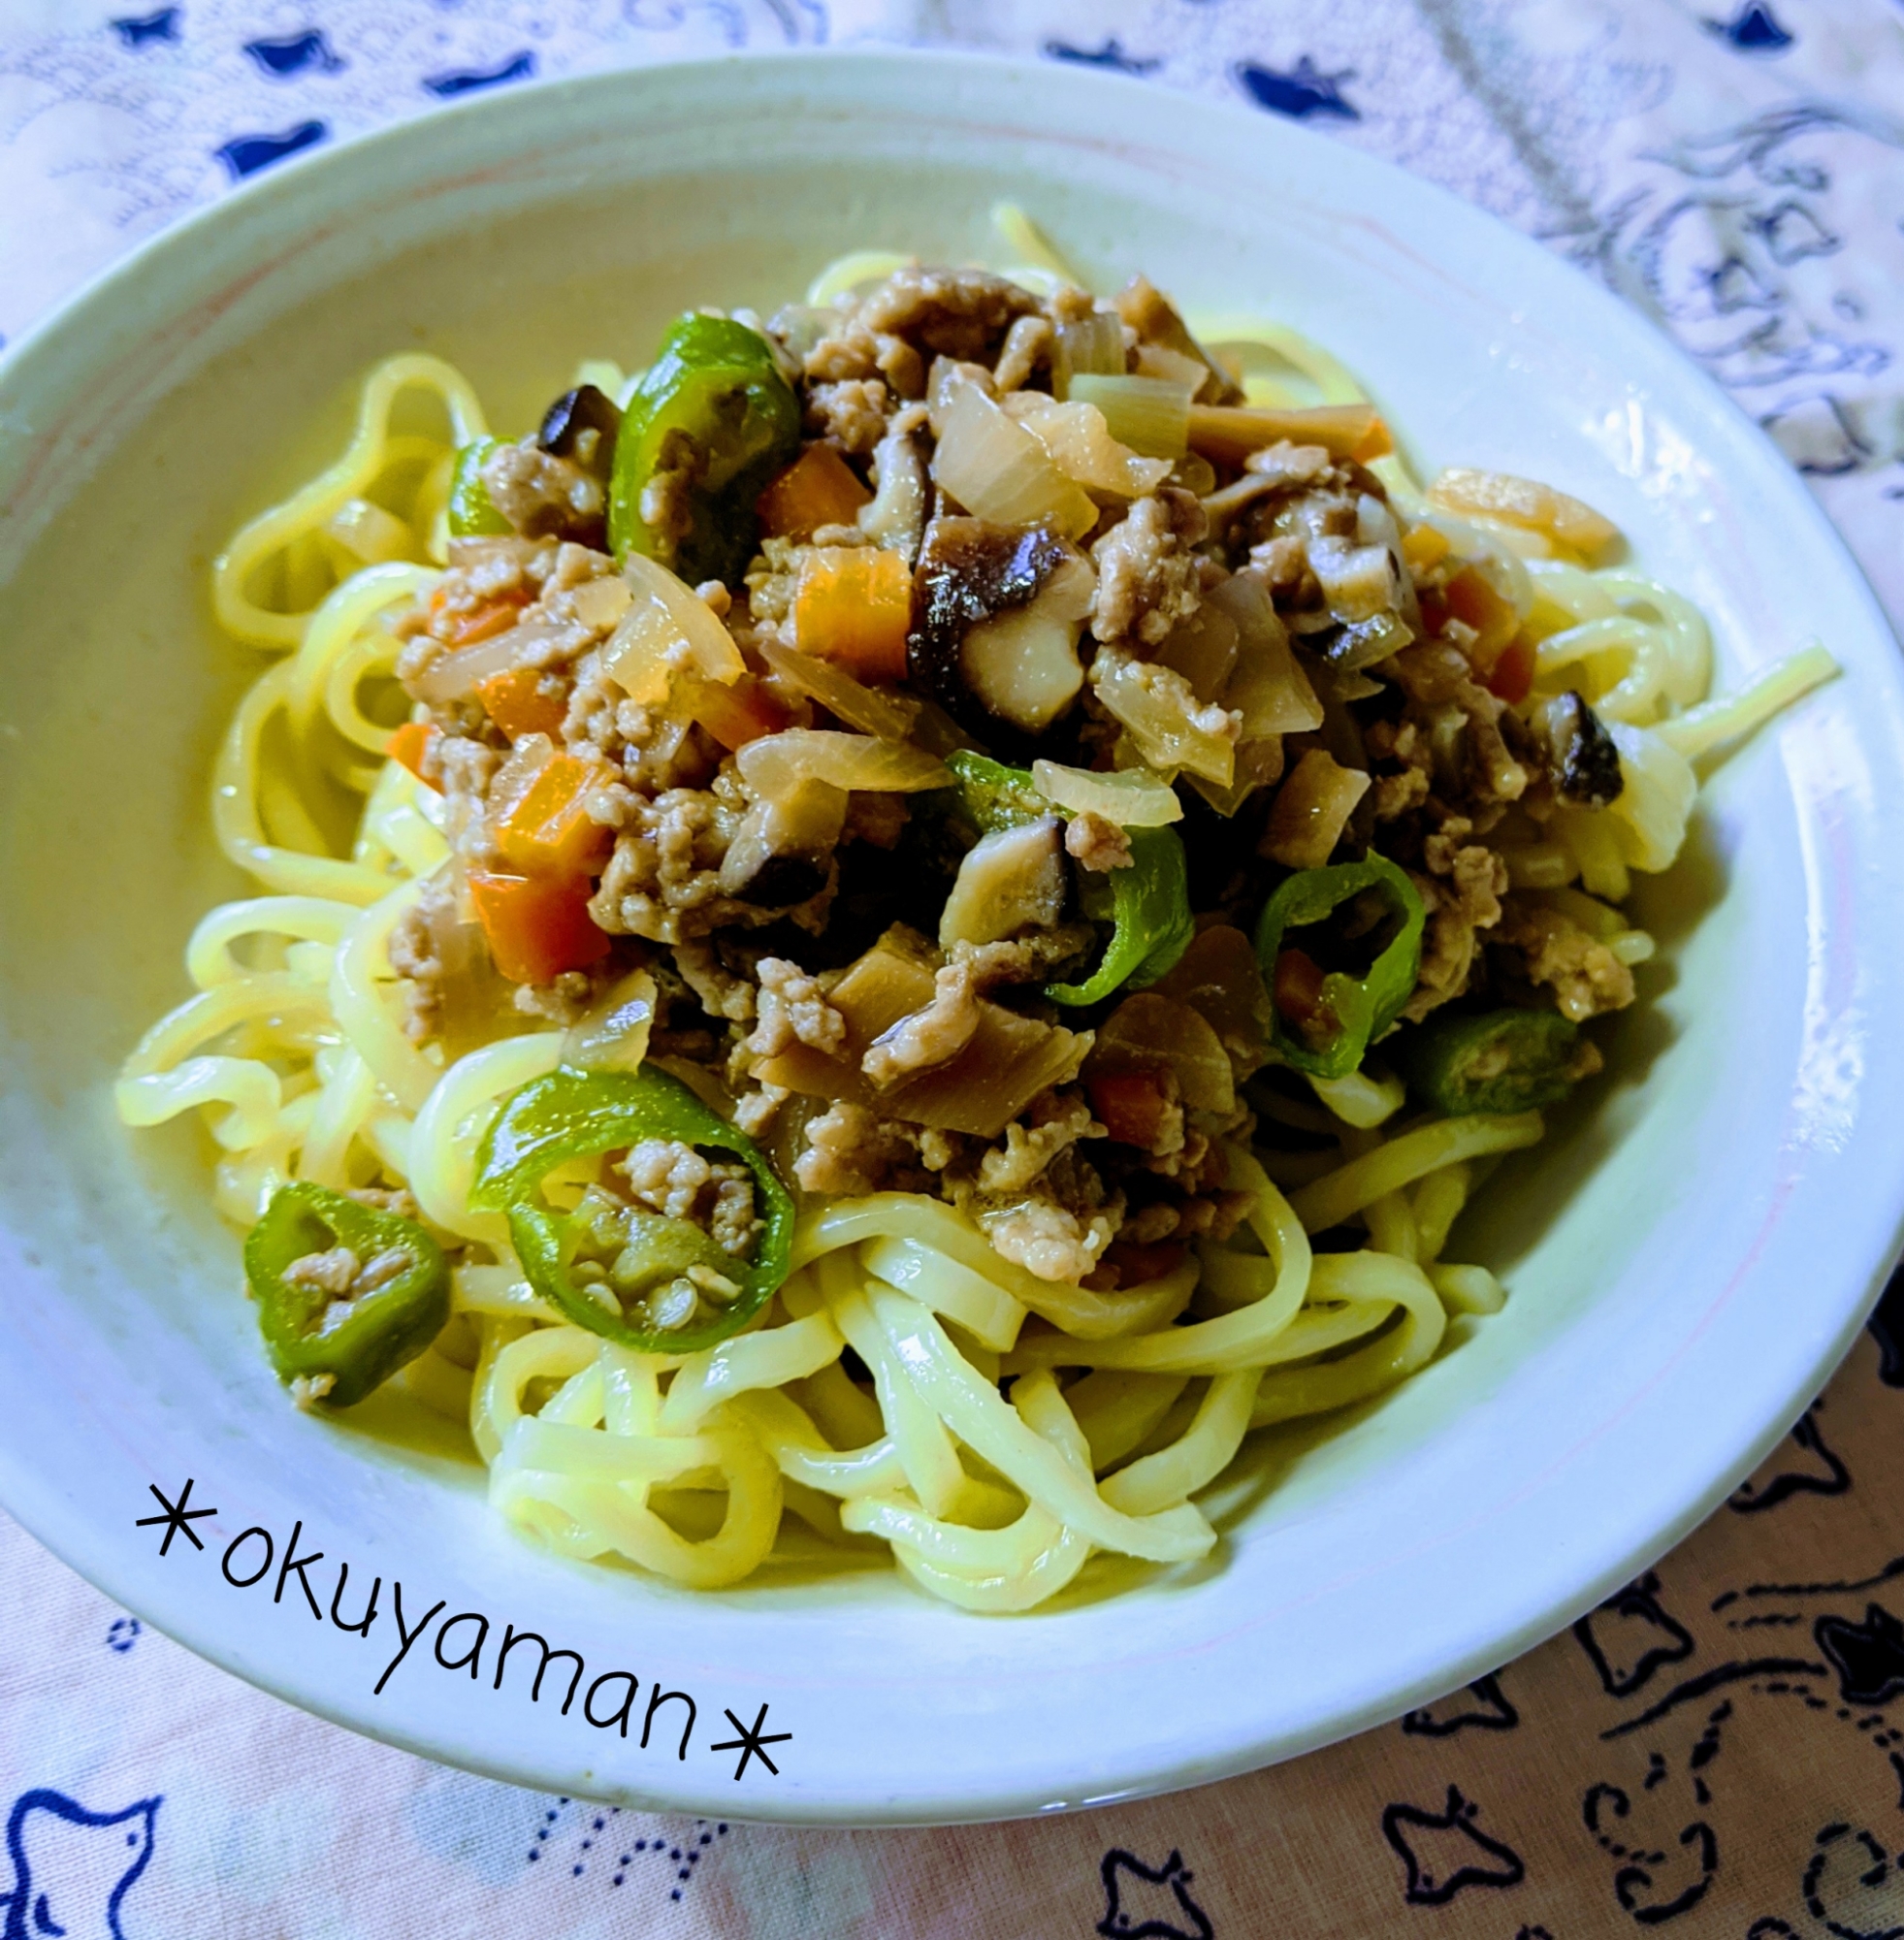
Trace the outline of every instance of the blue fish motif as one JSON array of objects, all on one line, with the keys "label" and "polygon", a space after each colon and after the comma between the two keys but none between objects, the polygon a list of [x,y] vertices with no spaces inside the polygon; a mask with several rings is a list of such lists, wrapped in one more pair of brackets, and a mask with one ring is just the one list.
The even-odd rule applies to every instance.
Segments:
[{"label": "blue fish motif", "polygon": [[111,24],[126,48],[135,50],[147,45],[179,41],[181,10],[178,6],[166,6],[146,16],[112,19]]},{"label": "blue fish motif", "polygon": [[532,78],[535,71],[535,56],[532,50],[525,50],[490,69],[452,71],[426,78],[421,81],[425,89],[440,98],[449,99],[470,92]]},{"label": "blue fish motif", "polygon": [[1047,41],[1043,48],[1048,57],[1075,64],[1101,68],[1136,76],[1148,75],[1162,64],[1156,57],[1139,58],[1126,53],[1119,40],[1114,36],[1108,39],[1100,49],[1091,50],[1055,40]]},{"label": "blue fish motif", "polygon": [[1312,115],[1334,116],[1353,121],[1360,120],[1360,113],[1341,92],[1341,83],[1356,78],[1354,69],[1328,75],[1321,72],[1307,54],[1300,57],[1294,69],[1284,73],[1253,62],[1240,62],[1235,71],[1237,80],[1260,106],[1295,119],[1306,119]]},{"label": "blue fish motif", "polygon": [[299,34],[277,38],[262,38],[244,43],[244,50],[267,75],[281,79],[312,71],[329,74],[339,71],[345,64],[331,48],[322,29],[312,29]]},{"label": "blue fish motif", "polygon": [[0,1940],[43,1940],[43,1936],[109,1936],[109,1940],[126,1940],[119,1918],[123,1900],[150,1860],[159,1796],[143,1799],[114,1813],[94,1813],[56,1790],[33,1789],[20,1794],[13,1805],[5,1832],[13,1867],[13,1884],[0,1900],[5,1919]]},{"label": "blue fish motif", "polygon": [[1783,26],[1763,0],[1749,0],[1729,22],[1706,17],[1702,23],[1707,31],[1744,52],[1778,52],[1792,45],[1795,38]]},{"label": "blue fish motif", "polygon": [[326,122],[314,119],[303,122],[282,134],[265,134],[235,137],[214,151],[216,158],[223,162],[234,180],[242,179],[273,164],[325,140],[329,132]]}]

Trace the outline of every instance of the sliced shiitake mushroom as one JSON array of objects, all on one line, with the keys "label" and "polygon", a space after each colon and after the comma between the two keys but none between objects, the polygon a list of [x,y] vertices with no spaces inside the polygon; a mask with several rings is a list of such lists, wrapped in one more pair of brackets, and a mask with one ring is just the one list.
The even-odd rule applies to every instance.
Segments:
[{"label": "sliced shiitake mushroom", "polygon": [[613,456],[622,414],[612,400],[595,384],[585,384],[566,391],[549,406],[536,436],[537,446],[548,454],[568,460],[604,482],[612,473]]},{"label": "sliced shiitake mushroom", "polygon": [[1078,550],[1043,527],[1006,528],[969,517],[940,517],[927,528],[918,566],[915,621],[907,648],[910,678],[982,738],[1001,727],[1024,735],[1039,733],[1072,705],[1084,681],[1076,644],[1095,590],[1094,569]]},{"label": "sliced shiitake mushroom", "polygon": [[797,783],[783,796],[755,802],[741,818],[722,864],[719,882],[724,894],[762,909],[787,909],[807,901],[826,888],[831,878],[832,857],[843,829],[847,792],[816,779]]},{"label": "sliced shiitake mushroom", "polygon": [[1618,749],[1607,729],[1578,691],[1569,691],[1535,704],[1527,720],[1530,732],[1562,794],[1574,803],[1601,808],[1618,798],[1625,787]]}]

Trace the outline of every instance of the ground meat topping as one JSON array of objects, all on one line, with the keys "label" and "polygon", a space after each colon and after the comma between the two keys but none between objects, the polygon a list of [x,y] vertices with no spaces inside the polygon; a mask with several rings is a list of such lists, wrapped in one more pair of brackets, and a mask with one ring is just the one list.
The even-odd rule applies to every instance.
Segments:
[{"label": "ground meat topping", "polygon": [[956,958],[936,971],[932,1003],[897,1022],[868,1048],[861,1061],[862,1072],[877,1086],[887,1087],[906,1076],[946,1062],[968,1045],[980,1025],[979,986],[974,958],[968,955]]},{"label": "ground meat topping", "polygon": [[582,537],[598,533],[603,511],[603,494],[599,480],[569,461],[542,451],[532,440],[500,446],[483,465],[482,483],[497,510],[525,537],[562,536]]},{"label": "ground meat topping", "polygon": [[1562,1014],[1576,1022],[1631,1004],[1636,996],[1631,971],[1606,945],[1595,939],[1561,912],[1512,896],[1506,899],[1497,934],[1498,941],[1519,954],[1528,982],[1552,987]]},{"label": "ground meat topping", "polygon": [[869,456],[883,438],[891,395],[886,383],[880,378],[851,378],[811,386],[806,397],[807,428],[813,435],[832,439],[851,455]]},{"label": "ground meat topping", "polygon": [[770,956],[759,959],[756,973],[758,980],[758,1021],[745,1049],[759,1063],[777,1056],[796,1041],[830,1055],[837,1052],[846,1040],[846,1022],[840,1012],[827,1003],[821,984],[790,960]]},{"label": "ground meat topping", "polygon": [[1128,834],[1123,828],[1091,811],[1084,811],[1067,822],[1064,839],[1065,851],[1085,869],[1100,873],[1133,865],[1133,857]]},{"label": "ground meat topping", "polygon": [[625,1177],[634,1204],[669,1218],[696,1224],[724,1250],[739,1258],[748,1256],[762,1227],[754,1211],[754,1180],[745,1165],[711,1162],[680,1140],[648,1139],[637,1143],[615,1170]]},{"label": "ground meat topping", "polygon": [[1208,523],[1200,502],[1190,494],[1168,485],[1152,496],[1136,501],[1128,515],[1091,547],[1100,573],[1091,622],[1092,636],[1104,643],[1133,638],[1154,647],[1195,610],[1200,600],[1200,565],[1191,549],[1206,536]]},{"label": "ground meat topping", "polygon": [[919,1164],[919,1127],[881,1117],[865,1108],[840,1100],[806,1125],[806,1147],[794,1163],[795,1180],[803,1190],[823,1197],[857,1197],[887,1189],[931,1189],[929,1177]]}]

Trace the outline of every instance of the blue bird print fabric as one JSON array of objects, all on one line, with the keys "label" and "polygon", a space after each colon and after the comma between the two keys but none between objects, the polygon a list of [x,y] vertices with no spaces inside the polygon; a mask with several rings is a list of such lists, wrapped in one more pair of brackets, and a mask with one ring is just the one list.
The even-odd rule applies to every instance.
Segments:
[{"label": "blue bird print fabric", "polygon": [[[1899,1940],[1904,1909],[1904,1280],[1837,1376],[1769,1461],[1681,1548],[1537,1651],[1383,1729],[1288,1765],[1179,1796],[1035,1824],[929,1832],[820,1832],[657,1815],[516,1791],[358,1739],[233,1681],[108,1602],[0,1517],[0,1940],[173,1940],[222,1933],[315,1940],[395,1935],[668,1936],[668,1940],[1039,1940],[1094,1933],[1127,1940],[1572,1939],[1660,1931],[1673,1940]],[[1897,623],[1904,623],[1904,0],[16,0],[0,14],[0,339],[12,340],[136,242],[287,159],[473,94],[629,63],[746,48],[945,44],[1104,69],[1290,120],[1435,178],[1533,236],[1653,317],[1769,432],[1843,531]]]}]

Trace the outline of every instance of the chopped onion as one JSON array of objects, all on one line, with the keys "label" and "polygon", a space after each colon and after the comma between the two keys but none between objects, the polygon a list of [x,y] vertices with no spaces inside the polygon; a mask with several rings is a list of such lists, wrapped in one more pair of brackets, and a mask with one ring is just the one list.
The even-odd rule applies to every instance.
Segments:
[{"label": "chopped onion", "polygon": [[585,1069],[634,1071],[645,1059],[658,1003],[658,986],[649,971],[638,968],[610,986],[583,1018],[567,1030],[563,1041],[562,1063]]},{"label": "chopped onion", "polygon": [[1157,827],[1182,819],[1182,806],[1171,786],[1146,768],[1097,774],[1038,758],[1032,767],[1034,785],[1049,801],[1077,813],[1093,813],[1123,827]]},{"label": "chopped onion", "polygon": [[1050,524],[1067,538],[1078,538],[1097,522],[1097,508],[1081,487],[1064,475],[1038,438],[1014,420],[974,382],[959,384],[948,404],[931,468],[934,480],[974,516],[1004,526]]},{"label": "chopped onion", "polygon": [[1127,729],[1139,753],[1150,766],[1165,774],[1183,769],[1224,788],[1232,782],[1239,725],[1236,716],[1216,706],[1200,704],[1184,676],[1158,664],[1142,663],[1108,649],[1099,652],[1089,674],[1101,704]]},{"label": "chopped onion", "polygon": [[1122,320],[1112,310],[1095,308],[1085,316],[1061,319],[1055,326],[1052,374],[1054,395],[1061,400],[1077,394],[1069,388],[1081,376],[1123,372],[1127,368]]},{"label": "chopped onion", "polygon": [[1184,1104],[1195,1110],[1226,1113],[1236,1109],[1234,1067],[1213,1025],[1198,1009],[1147,990],[1126,998],[1100,1028],[1091,1060],[1093,1066],[1113,1070],[1165,1065],[1176,1075]]},{"label": "chopped onion", "polygon": [[1137,374],[1188,387],[1193,400],[1212,378],[1212,368],[1199,357],[1153,342],[1139,344],[1137,355]]},{"label": "chopped onion", "polygon": [[1194,387],[1173,378],[1134,374],[1085,375],[1073,378],[1067,396],[1072,400],[1090,404],[1103,414],[1110,436],[1142,456],[1174,461],[1182,457],[1188,446],[1189,409]]},{"label": "chopped onion", "polygon": [[952,786],[953,777],[939,760],[909,744],[861,734],[791,728],[746,743],[735,758],[742,778],[751,792],[763,800],[783,797],[801,782],[816,780],[845,791],[907,792]]},{"label": "chopped onion", "polygon": [[603,668],[634,700],[644,705],[661,705],[666,698],[672,673],[679,668],[722,685],[733,685],[746,669],[738,647],[719,618],[694,591],[665,567],[640,554],[630,554],[623,568],[633,601],[605,647]]},{"label": "chopped onion", "polygon": [[759,641],[760,654],[776,676],[818,702],[846,725],[865,734],[898,742],[908,738],[920,713],[920,703],[907,697],[868,688],[835,663],[787,648],[768,638]]},{"label": "chopped onion", "polygon": [[514,743],[509,754],[495,773],[485,797],[485,810],[493,825],[503,821],[516,809],[555,754],[554,742],[546,733],[537,732],[524,735]]},{"label": "chopped onion", "polygon": [[627,580],[617,575],[609,574],[577,584],[567,594],[570,610],[578,621],[598,633],[610,630],[626,616],[633,602],[633,593]]},{"label": "chopped onion", "polygon": [[1238,661],[1240,630],[1234,620],[1219,608],[1207,601],[1173,629],[1156,650],[1156,661],[1183,675],[1201,701],[1210,701],[1221,695]]},{"label": "chopped onion", "polygon": [[1239,740],[1232,782],[1226,787],[1219,787],[1196,775],[1187,776],[1188,782],[1219,815],[1230,819],[1257,790],[1275,783],[1282,774],[1284,760],[1282,736],[1274,735]]},{"label": "chopped onion", "polygon": [[526,630],[517,627],[479,644],[441,656],[411,683],[413,693],[427,702],[441,704],[467,698],[482,681],[515,666],[519,648],[518,635]]},{"label": "chopped onion", "polygon": [[1339,673],[1349,673],[1376,663],[1412,645],[1414,633],[1397,612],[1381,612],[1350,624],[1318,650],[1330,667]]},{"label": "chopped onion", "polygon": [[1036,393],[1019,392],[1005,400],[1005,412],[1031,432],[1062,472],[1087,490],[1114,497],[1136,499],[1156,490],[1172,468],[1168,459],[1140,457],[1113,437],[1102,411],[1087,402],[1059,403]]},{"label": "chopped onion", "polygon": [[1278,791],[1260,846],[1260,853],[1295,871],[1324,867],[1340,839],[1351,814],[1372,786],[1369,774],[1342,765],[1323,749],[1309,748]]}]

